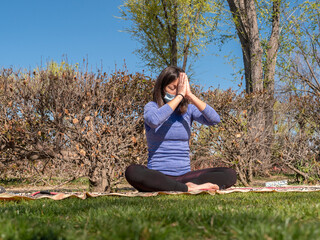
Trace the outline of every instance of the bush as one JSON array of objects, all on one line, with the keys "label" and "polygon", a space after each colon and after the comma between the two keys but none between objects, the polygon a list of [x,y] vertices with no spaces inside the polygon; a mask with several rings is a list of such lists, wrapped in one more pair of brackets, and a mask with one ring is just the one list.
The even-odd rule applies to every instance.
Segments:
[{"label": "bush", "polygon": [[124,71],[116,71],[110,76],[77,71],[75,67],[64,64],[58,67],[51,64],[47,69],[34,71],[33,73],[14,73],[9,69],[2,70],[1,87],[1,152],[0,157],[3,171],[12,175],[21,176],[26,171],[25,175],[55,175],[59,172],[66,176],[89,176],[92,190],[107,191],[124,171],[129,162],[140,162],[146,159],[146,147],[143,131],[143,106],[150,100],[152,85],[152,80],[140,74],[131,75]]},{"label": "bush", "polygon": [[[204,101],[210,104],[219,114],[221,118],[221,123],[216,126],[210,127],[194,125],[196,130],[192,140],[191,150],[192,148],[193,169],[208,167],[227,166],[235,168],[241,183],[247,186],[252,182],[253,177],[262,176],[270,176],[275,169],[279,169],[284,174],[296,174],[298,180],[300,175],[304,180],[314,182],[320,179],[320,166],[319,147],[320,139],[319,104],[314,97],[295,98],[285,99],[283,102],[277,101],[274,108],[274,130],[272,131],[272,136],[268,135],[266,129],[259,126],[265,126],[261,119],[250,127],[250,117],[257,112],[256,105],[262,110],[270,101],[263,93],[251,94],[249,95],[243,92],[239,94],[231,89],[224,91],[218,89],[212,90],[202,91],[201,95]],[[266,143],[266,138],[273,138],[270,148],[271,154],[269,160],[267,154],[262,150]],[[267,162],[266,166],[263,165]]]},{"label": "bush", "polygon": [[[69,180],[85,176],[89,178],[91,191],[110,191],[113,185],[120,181],[126,167],[131,163],[145,164],[147,160],[147,151],[144,131],[143,110],[145,104],[151,100],[154,81],[142,74],[129,74],[125,71],[116,70],[113,74],[108,75],[99,71],[95,73],[79,70],[77,66],[71,66],[65,63],[52,63],[45,69],[38,69],[32,72],[24,72],[5,69],[1,70],[0,87],[0,166],[1,178],[10,177],[31,177],[34,182],[48,182],[53,176]],[[252,118],[274,100],[266,98],[263,93],[252,94],[238,93],[230,89],[225,91],[217,89],[204,91],[198,86],[193,86],[193,91],[218,112],[221,118],[221,124],[210,127],[194,124],[191,139],[191,161],[193,169],[208,167],[227,166],[235,168],[242,183],[249,186],[254,176],[268,176],[274,168],[295,173],[301,180],[314,181],[319,180],[320,172],[319,144],[320,140],[319,99],[310,95],[279,99],[274,106],[274,131],[268,135],[262,117],[253,123]],[[265,149],[266,139],[273,139],[269,155],[260,149]]]},{"label": "bush", "polygon": [[298,181],[308,181],[315,182],[320,180],[320,153],[319,149],[320,143],[320,120],[319,116],[320,108],[319,101],[313,96],[300,96],[296,95],[291,97],[284,103],[278,106],[280,112],[286,117],[276,116],[277,125],[276,140],[274,145],[275,153],[274,157],[279,167],[288,168],[295,173]]}]

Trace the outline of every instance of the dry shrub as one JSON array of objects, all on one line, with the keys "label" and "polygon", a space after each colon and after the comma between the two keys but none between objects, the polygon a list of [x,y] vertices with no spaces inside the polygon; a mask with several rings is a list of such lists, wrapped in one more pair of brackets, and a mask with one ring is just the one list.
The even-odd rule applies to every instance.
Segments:
[{"label": "dry shrub", "polygon": [[290,96],[287,102],[278,105],[279,112],[283,114],[282,116],[276,116],[277,122],[276,140],[274,146],[275,164],[284,169],[286,168],[291,170],[296,176],[298,181],[309,181],[314,182],[320,179],[320,128],[320,110],[319,99],[311,95],[301,96]]},{"label": "dry shrub", "polygon": [[110,76],[77,71],[74,67],[64,64],[60,66],[52,65],[44,70],[36,71],[32,73],[16,73],[7,69],[3,70],[0,85],[1,96],[0,121],[0,144],[1,149],[0,158],[2,175],[15,176],[38,176],[43,182],[44,176],[72,177],[89,176],[92,190],[103,191],[109,191],[112,185],[123,173],[126,166],[132,162],[143,162],[146,158],[146,146],[143,131],[143,107],[151,98],[152,81],[141,74],[130,75],[125,71],[116,71]]},{"label": "dry shrub", "polygon": [[[203,99],[211,105],[219,114],[221,118],[221,123],[216,126],[210,127],[195,125],[195,133],[192,139],[192,161],[193,169],[198,169],[206,167],[213,167],[224,166],[233,167],[237,171],[240,182],[247,186],[253,181],[253,177],[262,176],[270,176],[274,169],[283,169],[282,173],[287,174],[294,173],[298,176],[302,176],[304,179],[313,181],[319,179],[319,111],[319,104],[315,98],[310,96],[302,99],[298,98],[294,101],[285,99],[282,103],[278,101],[274,108],[274,128],[273,135],[268,134],[268,130],[264,121],[264,110],[271,100],[262,93],[253,94],[249,95],[244,93],[237,94],[237,92],[232,90],[222,91],[217,89],[213,91],[209,90],[201,93]],[[269,148],[267,142],[267,138],[272,139],[272,144]],[[268,155],[264,149],[270,151],[272,155]]]},{"label": "dry shrub", "polygon": [[[219,125],[212,127],[201,126],[198,130],[197,140],[194,149],[194,156],[199,166],[199,161],[202,162],[201,167],[206,163],[206,167],[213,166],[225,166],[234,167],[238,174],[240,180],[244,185],[248,185],[252,180],[254,175],[261,174],[261,166],[265,160],[262,156],[261,150],[266,137],[266,133],[263,128],[264,125],[263,118],[255,118],[255,124],[250,124],[251,117],[259,114],[259,109],[263,109],[267,101],[262,94],[258,95],[245,95],[244,93],[238,94],[230,89],[226,91],[216,90],[209,90],[202,93],[202,98],[215,109],[219,114],[221,118],[221,122]],[[210,164],[207,163],[209,159]]]},{"label": "dry shrub", "polygon": [[[141,74],[129,74],[125,71],[116,71],[109,76],[99,71],[95,74],[80,70],[67,64],[52,64],[46,69],[41,69],[28,73],[3,69],[0,76],[0,164],[1,178],[10,177],[31,177],[34,183],[42,181],[46,184],[50,184],[49,180],[54,177],[68,180],[84,176],[89,177],[92,191],[110,191],[112,187],[123,175],[125,168],[131,163],[146,163],[147,151],[144,131],[143,110],[145,104],[151,100],[153,80]],[[230,90],[224,91],[218,89],[203,91],[199,86],[193,86],[194,92],[217,111],[221,118],[221,124],[211,127],[195,124],[191,139],[191,156],[193,169],[222,166],[233,167],[238,172],[239,180],[245,185],[249,185],[255,176],[265,176],[275,167],[291,171],[305,180],[312,181],[319,179],[319,153],[320,137],[319,99],[311,95],[293,97],[277,102],[274,108],[274,132],[271,137],[264,121],[265,110],[272,100],[263,93],[249,95]],[[266,139],[273,139],[272,147],[268,147]],[[270,157],[264,149],[272,150]]]}]

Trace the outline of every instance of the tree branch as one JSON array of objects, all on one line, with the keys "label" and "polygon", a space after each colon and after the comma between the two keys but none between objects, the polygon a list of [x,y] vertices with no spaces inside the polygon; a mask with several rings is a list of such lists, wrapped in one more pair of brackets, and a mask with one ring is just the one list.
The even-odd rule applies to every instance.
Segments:
[{"label": "tree branch", "polygon": [[187,61],[189,50],[190,45],[192,40],[194,36],[194,32],[197,26],[197,23],[202,9],[202,5],[201,5],[196,15],[193,28],[192,27],[191,35],[188,42],[185,46],[183,51],[184,55],[183,66],[182,68],[185,70],[187,62]]}]

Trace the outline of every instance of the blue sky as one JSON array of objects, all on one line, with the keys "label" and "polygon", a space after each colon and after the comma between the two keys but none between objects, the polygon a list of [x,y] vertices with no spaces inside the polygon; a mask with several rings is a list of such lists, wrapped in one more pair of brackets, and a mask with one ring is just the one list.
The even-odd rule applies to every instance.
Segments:
[{"label": "blue sky", "polygon": [[[116,18],[120,13],[118,7],[122,4],[122,0],[39,0],[9,0],[1,2],[0,27],[1,31],[0,44],[0,68],[12,66],[16,69],[32,69],[40,65],[45,66],[48,61],[53,60],[59,62],[67,57],[70,64],[82,63],[83,59],[88,59],[89,66],[94,71],[102,65],[105,72],[110,73],[115,69],[115,65],[122,70],[124,59],[130,72],[141,72],[145,69],[141,60],[133,52],[139,45],[128,33],[120,31],[130,27],[130,23]],[[239,80],[235,81],[232,75],[234,71],[231,65],[222,56],[227,54],[230,50],[240,59],[237,64],[238,68],[242,68],[240,44],[233,42],[224,47],[222,52],[218,52],[217,46],[209,46],[203,56],[195,62],[193,82],[201,85],[207,88],[211,86],[215,88],[219,87],[223,89],[231,88],[238,89]],[[146,74],[155,77],[160,73],[145,71]],[[218,53],[221,57],[214,56]]]}]

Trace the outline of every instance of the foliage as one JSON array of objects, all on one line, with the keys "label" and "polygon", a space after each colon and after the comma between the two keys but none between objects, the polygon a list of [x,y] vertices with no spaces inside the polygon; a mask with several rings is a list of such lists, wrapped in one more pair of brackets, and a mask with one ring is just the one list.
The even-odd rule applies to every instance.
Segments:
[{"label": "foliage", "polygon": [[[286,40],[288,44],[285,47],[284,55],[282,55],[279,76],[282,81],[281,89],[285,96],[289,97],[291,107],[290,111],[295,122],[300,126],[295,129],[296,136],[294,140],[289,138],[294,147],[289,151],[284,148],[283,155],[290,156],[300,154],[301,162],[284,161],[304,179],[311,177],[304,174],[306,172],[310,173],[315,171],[319,173],[319,169],[320,151],[319,147],[320,119],[319,110],[320,96],[320,87],[319,80],[320,60],[319,56],[320,46],[319,40],[320,34],[320,24],[319,20],[320,14],[320,5],[319,1],[303,1],[292,12],[288,17],[287,15],[288,20],[284,26],[288,36]],[[305,169],[302,173],[300,169]],[[312,154],[306,154],[311,151]]]},{"label": "foliage", "polygon": [[136,52],[146,64],[149,68],[160,70],[170,65],[179,65],[186,69],[188,56],[195,57],[201,52],[199,51],[207,46],[211,39],[218,20],[220,16],[220,5],[219,1],[205,0],[154,0],[150,1],[140,0],[127,0],[121,8],[122,18],[132,22],[132,26],[125,31],[131,33],[132,37],[141,43],[141,47]]},{"label": "foliage", "polygon": [[320,34],[320,21],[319,23],[320,13],[319,11],[320,5],[319,1],[305,1],[299,5],[294,14],[290,16],[290,20],[286,27],[290,33],[290,47],[283,56],[282,62],[284,63],[282,69],[284,70],[279,73],[281,80],[290,83],[291,89],[286,90],[298,92],[303,95],[306,91],[319,99],[320,97],[320,82],[319,84],[320,58],[319,54],[320,48],[320,44],[319,40]]}]

